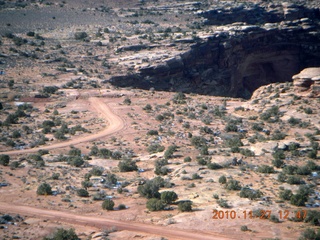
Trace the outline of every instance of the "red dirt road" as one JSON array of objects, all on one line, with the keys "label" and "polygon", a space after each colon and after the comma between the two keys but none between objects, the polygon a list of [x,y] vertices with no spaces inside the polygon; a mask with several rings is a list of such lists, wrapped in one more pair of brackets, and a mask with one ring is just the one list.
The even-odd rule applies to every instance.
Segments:
[{"label": "red dirt road", "polygon": [[101,217],[88,216],[80,215],[72,213],[36,208],[27,206],[21,206],[11,205],[7,203],[0,202],[0,211],[10,213],[15,213],[28,216],[49,219],[54,221],[58,221],[68,223],[86,226],[96,227],[97,228],[104,229],[110,227],[115,227],[119,230],[126,230],[130,231],[146,233],[151,234],[156,234],[160,236],[168,237],[169,239],[190,240],[212,240],[216,239],[218,240],[235,239],[211,232],[202,232],[194,230],[184,230],[171,228],[162,226],[158,226],[147,224],[132,222],[127,222],[114,220]]},{"label": "red dirt road", "polygon": [[113,113],[109,106],[104,103],[100,98],[93,97],[89,99],[90,105],[94,108],[96,112],[100,113],[104,119],[108,122],[108,126],[102,131],[88,136],[79,137],[71,140],[57,143],[51,145],[43,146],[35,148],[19,150],[15,150],[3,152],[0,152],[0,154],[5,154],[9,155],[22,154],[36,152],[41,149],[44,150],[50,150],[65,147],[67,147],[71,145],[75,145],[81,143],[88,142],[104,137],[108,136],[117,132],[123,129],[125,125],[123,120],[118,116]]}]

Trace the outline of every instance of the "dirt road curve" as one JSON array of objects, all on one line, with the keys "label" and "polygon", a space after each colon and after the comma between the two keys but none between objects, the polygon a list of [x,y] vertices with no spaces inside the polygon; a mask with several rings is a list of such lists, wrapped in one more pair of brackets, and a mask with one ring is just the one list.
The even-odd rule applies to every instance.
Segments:
[{"label": "dirt road curve", "polygon": [[102,131],[98,133],[92,134],[88,136],[80,137],[71,140],[53,144],[51,145],[34,148],[28,149],[8,151],[4,152],[0,152],[0,154],[9,154],[7,155],[22,154],[36,152],[41,149],[45,150],[49,150],[59,148],[66,147],[71,145],[75,145],[80,143],[89,142],[112,134],[124,128],[124,123],[122,119],[118,116],[113,113],[109,106],[104,103],[101,98],[90,98],[89,101],[96,111],[101,114],[104,119],[109,123],[107,127]]},{"label": "dirt road curve", "polygon": [[61,212],[52,210],[42,209],[26,206],[21,206],[11,205],[0,201],[0,211],[10,213],[16,213],[21,215],[25,215],[33,217],[37,217],[51,220],[80,225],[96,227],[102,229],[115,226],[119,230],[125,230],[145,233],[152,234],[156,234],[170,239],[189,240],[219,240],[234,239],[232,238],[224,237],[224,236],[210,232],[211,233],[192,230],[185,230],[177,229],[166,227],[140,223],[132,222],[126,222],[103,218],[104,217],[99,217],[79,215],[72,213]]}]

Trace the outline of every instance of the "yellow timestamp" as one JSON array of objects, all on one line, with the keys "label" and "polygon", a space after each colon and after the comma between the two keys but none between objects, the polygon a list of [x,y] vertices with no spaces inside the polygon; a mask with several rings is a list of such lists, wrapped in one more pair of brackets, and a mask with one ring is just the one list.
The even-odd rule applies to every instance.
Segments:
[{"label": "yellow timestamp", "polygon": [[270,219],[272,215],[276,216],[279,220],[284,220],[292,217],[303,220],[307,217],[307,210],[300,210],[296,211],[284,210],[275,211],[269,210],[258,210],[254,211],[250,210],[245,210],[241,212],[238,212],[234,210],[213,210],[213,215],[212,219],[220,220],[223,219]]}]

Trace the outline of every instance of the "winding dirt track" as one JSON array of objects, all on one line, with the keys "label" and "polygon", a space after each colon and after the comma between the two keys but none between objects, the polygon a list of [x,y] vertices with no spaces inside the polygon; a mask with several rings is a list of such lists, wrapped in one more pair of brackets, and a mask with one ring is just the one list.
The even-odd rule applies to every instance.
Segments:
[{"label": "winding dirt track", "polygon": [[171,228],[167,228],[162,226],[158,226],[147,224],[132,222],[127,222],[108,219],[101,217],[88,216],[80,215],[72,213],[62,212],[25,206],[13,206],[7,203],[0,202],[0,211],[3,211],[15,213],[22,215],[26,215],[35,217],[39,217],[55,221],[59,221],[67,223],[85,226],[89,226],[98,228],[103,229],[115,226],[119,230],[125,230],[150,234],[154,234],[170,238],[170,239],[197,240],[211,240],[215,239],[220,240],[233,239],[211,232],[202,232],[194,230],[184,230]]},{"label": "winding dirt track", "polygon": [[[36,217],[49,219],[55,221],[59,221],[72,224],[94,227],[102,229],[115,226],[119,230],[125,230],[150,234],[155,234],[173,239],[197,240],[232,239],[213,232],[204,232],[193,230],[186,230],[170,228],[134,222],[127,222],[114,220],[101,217],[90,216],[86,216],[73,213],[50,210],[27,206],[19,206],[4,202],[0,202],[0,211],[1,211]],[[100,98],[90,98],[89,101],[92,106],[99,113],[108,121],[109,125],[102,131],[98,133],[50,145],[36,148],[1,152],[0,154],[7,154],[9,155],[31,153],[43,149],[49,150],[91,141],[113,134],[121,130],[125,127],[124,121],[119,116],[115,115],[109,107]]]},{"label": "winding dirt track", "polygon": [[73,139],[69,141],[65,141],[46,146],[39,147],[35,148],[19,150],[8,151],[4,152],[0,152],[0,154],[5,154],[9,155],[22,154],[36,152],[41,149],[48,150],[60,148],[67,147],[71,145],[75,145],[80,143],[89,142],[115,133],[123,129],[125,125],[123,120],[118,116],[113,113],[109,106],[104,103],[100,98],[93,97],[89,98],[89,102],[96,112],[100,113],[103,117],[109,124],[103,131],[87,136],[80,137]]}]

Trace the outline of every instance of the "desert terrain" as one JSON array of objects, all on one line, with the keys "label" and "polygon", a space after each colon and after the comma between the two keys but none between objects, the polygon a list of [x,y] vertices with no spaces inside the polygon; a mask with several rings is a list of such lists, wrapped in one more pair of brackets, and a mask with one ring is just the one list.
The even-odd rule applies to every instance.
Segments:
[{"label": "desert terrain", "polygon": [[[243,23],[224,26],[206,25],[203,12],[214,7],[231,12],[260,4],[269,8],[297,9],[301,6],[319,11],[317,1],[293,1],[289,4],[268,1],[201,1],[197,2],[179,1],[84,1],[0,1],[0,200],[0,239],[7,239],[217,239],[319,239],[320,235],[320,177],[319,148],[320,134],[320,77],[317,41],[312,42],[304,56],[313,53],[312,59],[298,66],[295,51],[280,51],[254,65],[252,60],[240,80],[230,79],[231,88],[212,80],[203,84],[203,78],[212,76],[221,69],[207,68],[207,53],[203,53],[204,59],[197,59],[196,69],[177,71],[180,61],[191,49],[200,48],[216,34],[223,37],[223,31],[247,31],[250,38],[254,33]],[[311,23],[300,16],[294,27],[289,20],[278,24],[288,32],[304,29],[315,38],[319,35],[314,29],[319,25],[316,13]],[[188,88],[179,88],[175,76],[180,81],[190,75]],[[291,74],[289,80],[277,81],[287,73]],[[149,84],[141,87],[137,82],[142,79]],[[270,69],[278,70],[277,74],[269,74]],[[270,68],[271,60],[279,66]],[[224,68],[219,76],[228,75]],[[221,65],[230,65],[227,58]],[[309,67],[313,68],[306,72],[298,72]],[[230,49],[224,41],[221,46]],[[148,71],[156,76],[144,75]],[[191,90],[196,84],[202,87]],[[241,88],[234,85],[237,80]],[[236,88],[235,94],[228,92]]]}]

